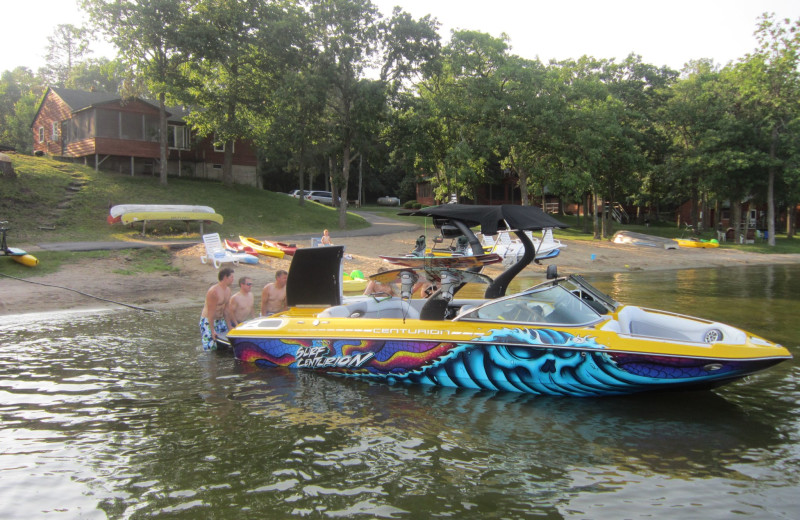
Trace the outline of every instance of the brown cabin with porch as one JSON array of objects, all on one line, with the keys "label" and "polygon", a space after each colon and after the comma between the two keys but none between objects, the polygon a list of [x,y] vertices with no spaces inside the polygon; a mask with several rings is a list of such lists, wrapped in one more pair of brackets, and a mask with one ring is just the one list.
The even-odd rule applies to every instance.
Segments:
[{"label": "brown cabin with porch", "polygon": [[[151,102],[137,98],[125,99],[115,94],[50,87],[45,93],[32,123],[34,153],[76,161],[101,169],[131,174],[156,174],[160,158],[159,141],[159,108]],[[211,137],[199,138],[193,134],[183,119],[186,112],[179,108],[169,107],[168,112],[168,174],[173,175],[217,180],[221,179],[224,149],[216,147]],[[233,174],[235,183],[257,186],[258,182],[256,154],[250,142],[238,140],[234,143]]]}]

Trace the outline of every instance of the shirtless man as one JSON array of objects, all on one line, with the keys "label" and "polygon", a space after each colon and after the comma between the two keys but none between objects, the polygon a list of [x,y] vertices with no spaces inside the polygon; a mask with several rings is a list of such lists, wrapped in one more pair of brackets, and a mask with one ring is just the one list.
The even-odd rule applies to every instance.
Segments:
[{"label": "shirtless man", "polygon": [[231,296],[230,286],[234,280],[233,269],[227,267],[220,270],[218,276],[218,283],[212,286],[207,292],[205,300],[205,304],[201,314],[200,324],[202,343],[204,350],[215,350],[217,335],[228,331],[226,320],[227,306]]},{"label": "shirtless man", "polygon": [[251,278],[245,276],[239,279],[239,292],[232,296],[228,305],[227,320],[230,330],[240,323],[254,317],[254,297],[251,290],[253,283]]},{"label": "shirtless man", "polygon": [[288,273],[284,270],[278,270],[275,275],[275,281],[266,285],[262,291],[261,300],[261,316],[269,316],[275,313],[288,309],[286,298],[286,284]]}]

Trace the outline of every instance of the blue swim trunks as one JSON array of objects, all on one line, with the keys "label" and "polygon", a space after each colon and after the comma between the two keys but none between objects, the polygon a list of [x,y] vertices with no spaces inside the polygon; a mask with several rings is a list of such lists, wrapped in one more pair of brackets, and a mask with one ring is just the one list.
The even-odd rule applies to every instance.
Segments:
[{"label": "blue swim trunks", "polygon": [[[202,345],[204,350],[216,350],[217,346],[215,341],[212,336],[209,320],[203,316],[199,323],[201,334]],[[228,333],[228,328],[225,319],[218,319],[214,321],[214,328],[217,334]]]}]

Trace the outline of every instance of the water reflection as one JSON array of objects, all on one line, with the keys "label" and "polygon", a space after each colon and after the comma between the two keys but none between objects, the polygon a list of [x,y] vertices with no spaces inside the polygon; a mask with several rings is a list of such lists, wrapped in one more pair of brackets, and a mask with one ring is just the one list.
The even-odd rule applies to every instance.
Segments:
[{"label": "water reflection", "polygon": [[[408,518],[448,516],[473,517],[615,518],[649,516],[727,518],[734,511],[755,515],[785,516],[794,509],[792,498],[800,481],[798,369],[790,363],[715,392],[592,399],[554,398],[413,386],[389,386],[311,373],[261,369],[235,361],[229,353],[200,351],[196,328],[197,309],[181,309],[144,317],[138,313],[71,314],[64,317],[0,321],[0,440],[2,444],[0,500],[5,504],[3,518],[23,519],[55,513],[92,518],[250,518],[306,516],[321,517]],[[748,306],[741,318],[766,325],[765,336],[792,338],[797,352],[792,321],[783,321],[779,312],[798,312],[797,275],[777,269],[766,275],[749,269],[735,272],[753,288],[748,292],[730,281],[731,272],[628,274],[592,280],[616,298],[739,324],[739,307]]]}]

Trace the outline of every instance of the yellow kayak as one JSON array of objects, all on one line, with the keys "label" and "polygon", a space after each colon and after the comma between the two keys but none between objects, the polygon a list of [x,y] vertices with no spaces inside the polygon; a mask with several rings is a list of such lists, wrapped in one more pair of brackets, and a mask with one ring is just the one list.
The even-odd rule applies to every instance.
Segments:
[{"label": "yellow kayak", "polygon": [[223,224],[223,219],[222,215],[215,213],[188,211],[158,211],[154,212],[145,211],[129,212],[120,216],[122,224],[131,224],[135,222],[150,221],[210,221],[219,224]]},{"label": "yellow kayak", "polygon": [[37,258],[29,254],[23,255],[12,255],[11,258],[15,261],[23,265],[31,267],[37,266],[39,262]]},{"label": "yellow kayak", "polygon": [[719,244],[716,240],[712,239],[711,241],[705,241],[697,239],[674,239],[680,247],[703,248],[718,248]]},{"label": "yellow kayak", "polygon": [[284,251],[278,248],[269,246],[264,241],[249,237],[239,236],[240,240],[242,244],[253,249],[257,253],[264,256],[268,256],[282,259],[285,255]]}]

